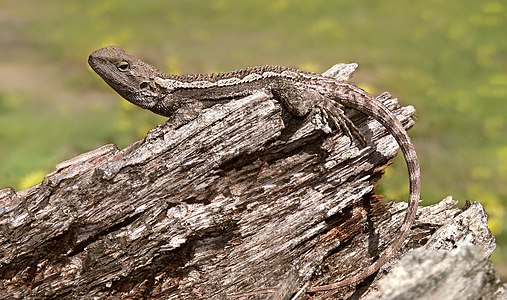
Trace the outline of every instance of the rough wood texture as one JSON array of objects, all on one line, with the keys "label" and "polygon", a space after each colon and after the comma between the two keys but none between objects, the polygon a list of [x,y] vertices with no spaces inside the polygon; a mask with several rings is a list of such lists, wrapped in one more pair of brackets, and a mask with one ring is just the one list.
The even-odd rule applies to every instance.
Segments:
[{"label": "rough wood texture", "polygon": [[[255,291],[251,299],[273,299],[308,298],[304,288],[335,281],[367,266],[379,255],[398,230],[404,215],[404,203],[387,206],[371,193],[382,172],[396,152],[396,143],[378,123],[352,111],[348,112],[372,146],[360,150],[343,134],[325,135],[329,127],[319,113],[305,120],[293,120],[270,95],[260,93],[206,110],[198,119],[176,129],[167,124],[155,128],[143,139],[120,151],[113,145],[107,145],[60,164],[37,186],[17,193],[10,189],[0,190],[0,299],[27,299],[82,298],[219,299],[236,298],[232,294]],[[455,203],[448,199],[437,205],[421,209],[410,240],[404,251],[424,245],[430,249],[452,249],[466,243],[480,245],[481,255],[469,254],[483,263],[494,247],[494,241],[486,227],[486,217],[480,205],[474,204],[464,211],[454,208]],[[388,300],[393,298],[376,283],[384,275],[385,269],[369,281],[355,288],[313,294],[314,299],[344,298],[357,299],[384,292]],[[412,125],[413,107],[400,108],[387,93],[382,101],[397,114],[407,128]],[[425,260],[412,253],[410,265],[414,270]],[[429,259],[446,260],[445,252],[440,258],[425,257]]]}]

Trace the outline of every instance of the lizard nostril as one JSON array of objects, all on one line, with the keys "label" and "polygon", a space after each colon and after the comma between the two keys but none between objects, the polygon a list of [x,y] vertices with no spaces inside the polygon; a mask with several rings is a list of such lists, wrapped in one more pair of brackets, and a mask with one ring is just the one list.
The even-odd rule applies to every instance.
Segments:
[{"label": "lizard nostril", "polygon": [[143,89],[147,88],[149,86],[149,82],[145,81],[144,81],[140,83],[140,88]]}]

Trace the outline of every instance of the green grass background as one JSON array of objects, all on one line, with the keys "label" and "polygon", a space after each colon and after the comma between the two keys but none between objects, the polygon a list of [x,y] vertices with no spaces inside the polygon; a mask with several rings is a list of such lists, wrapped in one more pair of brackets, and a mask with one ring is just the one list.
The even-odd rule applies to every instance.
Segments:
[{"label": "green grass background", "polygon": [[[223,71],[252,65],[279,64],[320,72],[338,62],[359,62],[360,68],[352,81],[375,94],[389,90],[404,105],[414,105],[419,113],[416,125],[410,132],[416,145],[422,165],[424,206],[452,194],[456,199],[478,201],[484,204],[490,217],[490,227],[497,239],[498,248],[492,257],[498,269],[507,277],[507,231],[506,212],[507,186],[507,1],[455,1],[433,0],[415,2],[398,0],[377,1],[229,0],[189,1],[126,1],[0,0],[0,187],[11,186],[19,190],[37,183],[60,162],[109,142],[123,147],[143,137],[146,132],[164,119],[132,106],[115,95],[86,65],[87,55],[99,47],[114,44],[121,46],[168,72],[179,73]],[[391,199],[403,200],[407,198],[407,177],[403,162],[399,157],[382,180],[381,192]]]}]

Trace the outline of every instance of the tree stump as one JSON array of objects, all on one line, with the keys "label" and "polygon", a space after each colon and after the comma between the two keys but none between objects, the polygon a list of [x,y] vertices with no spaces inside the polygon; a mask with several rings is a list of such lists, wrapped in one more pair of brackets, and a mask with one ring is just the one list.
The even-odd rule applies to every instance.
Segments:
[{"label": "tree stump", "polygon": [[[412,248],[426,249],[411,253],[403,258],[405,269],[390,272],[391,264],[357,286],[308,295],[305,288],[337,281],[370,265],[396,235],[404,215],[405,203],[385,205],[374,193],[375,185],[397,151],[397,143],[379,123],[354,111],[346,112],[369,142],[369,147],[360,149],[341,132],[331,132],[325,119],[318,112],[303,120],[295,120],[269,94],[260,93],[207,109],[196,119],[176,129],[169,122],[150,131],[145,138],[120,151],[113,145],[107,145],[60,164],[37,186],[18,192],[8,189],[0,190],[0,299],[323,299],[338,298],[355,299],[430,298],[434,290],[454,289],[447,276],[459,277],[474,295],[502,295],[503,289],[486,259],[494,248],[494,240],[487,228],[487,218],[481,206],[475,203],[463,210],[452,207],[457,203],[449,198],[433,206],[421,208],[410,238],[400,255]],[[402,107],[387,93],[380,99],[409,129],[413,124],[413,107]],[[469,284],[459,272],[451,272],[459,256],[477,262],[463,265],[473,267],[475,285]],[[325,74],[346,80],[357,65],[341,65]],[[428,261],[433,264],[448,261],[435,276],[429,276]],[[461,246],[476,244],[478,249]]]}]

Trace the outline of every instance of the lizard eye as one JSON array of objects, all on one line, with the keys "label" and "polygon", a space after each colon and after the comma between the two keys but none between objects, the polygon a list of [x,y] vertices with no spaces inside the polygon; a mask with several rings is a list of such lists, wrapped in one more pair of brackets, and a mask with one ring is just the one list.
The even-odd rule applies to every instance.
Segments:
[{"label": "lizard eye", "polygon": [[125,72],[129,70],[130,68],[129,63],[125,61],[121,61],[123,62],[120,62],[116,65],[117,69],[121,72]]}]

